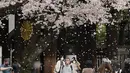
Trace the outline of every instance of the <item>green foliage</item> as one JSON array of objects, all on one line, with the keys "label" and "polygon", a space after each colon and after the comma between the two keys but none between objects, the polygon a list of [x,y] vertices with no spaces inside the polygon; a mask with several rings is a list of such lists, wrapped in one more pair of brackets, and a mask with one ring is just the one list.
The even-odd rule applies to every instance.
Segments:
[{"label": "green foliage", "polygon": [[99,24],[97,25],[96,26],[96,42],[98,46],[102,46],[105,45],[106,35],[106,25],[104,24]]},{"label": "green foliage", "polygon": [[[124,33],[127,33],[124,31],[127,26],[128,28],[127,24],[128,26],[130,22],[130,10],[128,9],[123,9],[125,10],[120,10],[120,11],[116,13],[115,20],[116,20],[116,24],[118,24],[119,35],[118,33],[119,40],[118,38],[119,43],[123,43],[127,44],[125,42],[129,43],[127,41],[129,40],[125,40],[126,38]],[[128,35],[128,37],[129,37],[129,36]]]},{"label": "green foliage", "polygon": [[114,17],[116,18],[114,18],[117,22],[116,23],[123,25],[124,25],[130,22],[130,14],[129,9],[125,9],[120,11],[114,14],[116,15]]}]

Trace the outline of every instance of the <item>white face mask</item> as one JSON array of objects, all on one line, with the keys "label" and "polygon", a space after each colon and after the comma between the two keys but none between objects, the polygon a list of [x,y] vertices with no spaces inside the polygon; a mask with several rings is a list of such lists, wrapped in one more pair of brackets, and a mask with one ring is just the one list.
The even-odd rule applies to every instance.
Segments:
[{"label": "white face mask", "polygon": [[73,61],[73,63],[76,63],[76,61]]},{"label": "white face mask", "polygon": [[61,58],[62,62],[64,59],[62,56]]}]

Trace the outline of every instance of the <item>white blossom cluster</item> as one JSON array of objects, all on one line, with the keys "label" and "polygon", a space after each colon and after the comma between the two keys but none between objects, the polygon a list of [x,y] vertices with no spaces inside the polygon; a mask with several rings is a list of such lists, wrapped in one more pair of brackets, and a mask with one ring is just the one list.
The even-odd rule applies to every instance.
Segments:
[{"label": "white blossom cluster", "polygon": [[[110,6],[114,7],[114,9],[120,10],[129,8],[130,7],[129,2],[128,0],[85,0],[86,2],[87,3],[82,2],[78,2],[78,0],[28,0],[28,3],[25,4],[21,7],[23,15],[23,19],[35,17],[37,17],[36,20],[37,22],[35,23],[39,24],[39,22],[43,21],[45,25],[47,24],[48,26],[48,22],[45,21],[53,22],[54,24],[53,28],[60,28],[61,24],[62,25],[65,27],[76,25],[83,25],[85,22],[90,21],[92,23],[109,23],[109,22],[108,18],[112,18],[111,14],[109,13],[110,7],[104,7],[105,4],[110,4]],[[23,0],[1,0],[0,3],[0,8],[6,7],[10,5],[14,5],[18,2],[23,2]],[[42,16],[44,16],[44,21],[39,19]],[[78,20],[73,21],[73,18],[77,18]],[[73,23],[74,21],[75,23]]]},{"label": "white blossom cluster", "polygon": [[15,5],[17,3],[22,3],[24,1],[22,0],[0,0],[0,8],[2,8],[7,7],[11,5]]},{"label": "white blossom cluster", "polygon": [[[50,0],[50,2],[46,1],[46,0],[41,3],[37,1],[35,1],[29,0],[31,1],[27,3],[27,4],[22,7],[24,16],[26,16],[30,15],[31,17],[36,15],[33,14],[34,11],[39,12],[39,15],[45,15],[45,18],[51,22],[55,22],[55,24],[57,27],[63,23],[66,24],[63,26],[67,27],[65,26],[70,26],[74,25],[73,22],[72,18],[76,18],[75,17],[79,19],[77,22],[77,25],[81,25],[85,23],[85,22],[89,20],[93,23],[99,22],[103,23],[107,23],[108,21],[107,17],[111,17],[111,15],[107,13],[108,9],[103,7],[101,2],[100,1],[92,0],[89,2],[88,0],[88,3],[80,3],[82,2],[76,3],[78,1],[74,0],[67,0],[67,2],[68,6],[67,6],[63,4],[59,4],[64,1],[60,0],[58,0],[52,1]],[[51,12],[50,8],[51,9],[54,10],[53,13],[49,14],[46,14],[46,12]],[[57,16],[58,13],[59,15],[59,16],[57,20],[55,20],[56,16]],[[60,10],[61,9],[63,10]]]},{"label": "white blossom cluster", "polygon": [[129,0],[102,0],[102,2],[106,4],[108,2],[110,5],[111,3],[111,6],[118,10],[118,11],[124,9],[126,9],[130,7]]}]

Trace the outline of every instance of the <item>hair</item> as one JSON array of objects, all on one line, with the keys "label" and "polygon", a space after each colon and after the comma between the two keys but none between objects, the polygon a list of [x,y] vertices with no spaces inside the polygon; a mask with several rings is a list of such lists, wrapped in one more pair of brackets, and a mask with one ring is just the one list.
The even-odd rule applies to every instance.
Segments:
[{"label": "hair", "polygon": [[4,61],[5,62],[9,62],[9,58],[5,58]]},{"label": "hair", "polygon": [[64,57],[63,55],[60,55],[59,58]]},{"label": "hair", "polygon": [[93,64],[89,64],[89,63],[84,66],[87,68],[93,68]]},{"label": "hair", "polygon": [[18,62],[15,58],[14,62]]},{"label": "hair", "polygon": [[69,57],[65,58],[70,60],[70,58]]},{"label": "hair", "polygon": [[105,68],[107,68],[111,73],[113,71],[112,66],[108,63],[104,64],[103,64],[99,67],[98,72],[103,73],[105,72]]},{"label": "hair", "polygon": [[93,68],[93,64],[91,60],[87,60],[85,66],[87,68]]},{"label": "hair", "polygon": [[5,65],[9,65],[10,63],[9,58],[5,58],[3,62]]},{"label": "hair", "polygon": [[76,58],[74,56],[72,59],[76,60]]},{"label": "hair", "polygon": [[64,59],[64,56],[63,55],[59,55],[58,57],[57,55],[57,61],[61,59],[63,57]]}]

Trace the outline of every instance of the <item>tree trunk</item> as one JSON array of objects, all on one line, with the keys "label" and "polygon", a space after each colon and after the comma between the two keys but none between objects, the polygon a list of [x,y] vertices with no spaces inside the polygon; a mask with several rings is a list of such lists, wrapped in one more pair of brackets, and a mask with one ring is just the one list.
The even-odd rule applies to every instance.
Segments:
[{"label": "tree trunk", "polygon": [[[35,33],[36,32],[39,30],[39,26],[37,26],[34,28],[34,34],[32,36],[30,40],[31,41],[24,41],[20,38],[22,37],[17,37],[20,36],[20,26],[17,26],[17,29],[15,38],[16,42],[14,46],[15,46],[14,59],[17,59],[18,61],[21,65],[22,66],[20,71],[22,71],[19,73],[31,73],[32,67],[33,69],[33,63],[37,60],[35,59],[39,59],[40,58],[40,54],[47,49],[48,49],[48,48],[53,41],[53,44],[56,40],[57,39],[53,37],[56,36],[54,32],[53,31],[54,35],[46,35],[50,32],[45,32],[45,35],[47,36],[40,36],[40,35]],[[51,48],[49,49],[53,49],[55,48]],[[26,42],[26,46],[25,44]],[[39,45],[36,45],[37,44]]]},{"label": "tree trunk", "polygon": [[119,40],[118,38],[119,42],[119,45],[123,45],[124,43],[124,33],[125,25],[120,25],[119,36]]},{"label": "tree trunk", "polygon": [[[38,40],[38,43],[41,47],[38,46],[37,48],[35,45],[37,43],[34,42],[27,47],[23,52],[24,53],[22,57],[22,63],[20,59],[19,61],[22,66],[21,71],[21,73],[31,73],[31,70],[33,66],[33,64],[35,60],[35,59],[39,58],[39,55],[45,50],[46,50],[47,47],[51,45],[47,45],[50,44],[50,40],[51,42],[50,37],[51,36],[46,36],[45,38],[41,39]],[[56,39],[52,40],[54,43],[55,40]],[[36,38],[36,37],[35,36],[35,38]],[[33,47],[33,45],[34,45],[34,46]]]},{"label": "tree trunk", "polygon": [[107,26],[107,43],[106,41],[107,45],[106,52],[106,56],[111,59],[115,56],[117,55],[117,29],[116,25],[110,25],[112,24],[108,25]]}]

